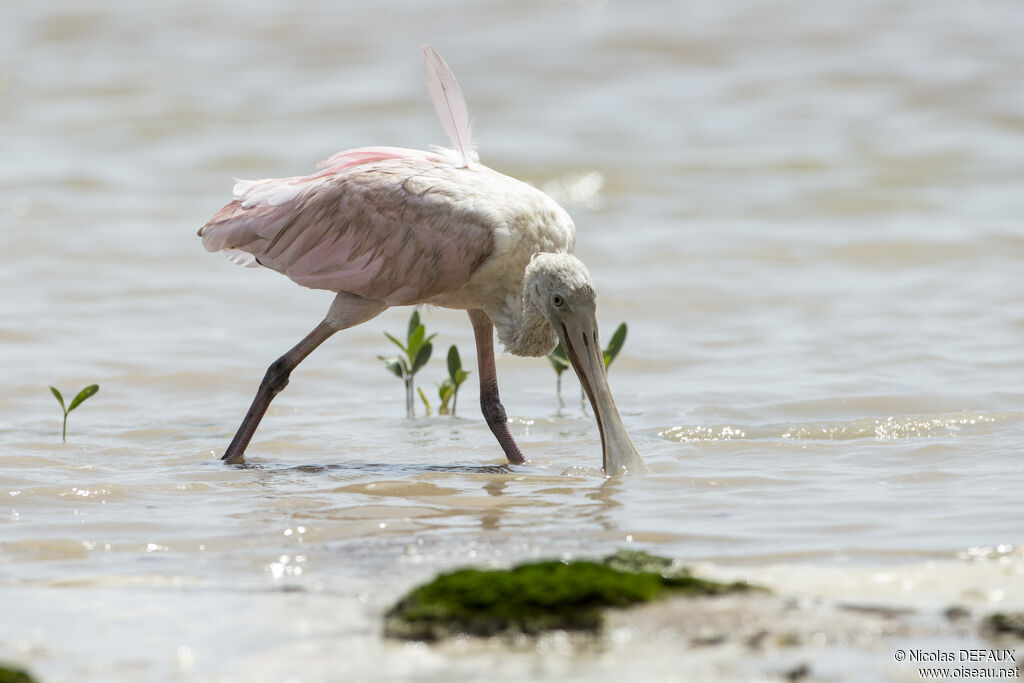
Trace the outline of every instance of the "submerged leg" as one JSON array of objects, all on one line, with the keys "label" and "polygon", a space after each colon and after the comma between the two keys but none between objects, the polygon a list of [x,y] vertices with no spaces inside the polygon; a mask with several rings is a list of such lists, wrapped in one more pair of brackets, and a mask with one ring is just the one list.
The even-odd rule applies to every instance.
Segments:
[{"label": "submerged leg", "polygon": [[321,344],[336,332],[369,320],[387,308],[386,304],[367,300],[347,293],[339,293],[333,302],[326,318],[295,346],[269,366],[249,409],[233,439],[222,457],[224,461],[235,464],[243,462],[244,452],[274,397],[287,386],[291,371]]},{"label": "submerged leg", "polygon": [[508,429],[506,412],[500,401],[497,383],[493,345],[493,327],[491,321],[482,310],[469,310],[468,313],[474,330],[480,379],[480,399],[481,409],[487,423],[503,449],[510,463],[520,464],[525,462],[525,458]]}]

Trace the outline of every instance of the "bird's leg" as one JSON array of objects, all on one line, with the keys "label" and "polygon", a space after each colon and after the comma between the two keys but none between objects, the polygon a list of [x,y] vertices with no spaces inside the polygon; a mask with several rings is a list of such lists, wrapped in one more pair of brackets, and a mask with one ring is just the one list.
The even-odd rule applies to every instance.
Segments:
[{"label": "bird's leg", "polygon": [[496,375],[493,345],[493,326],[487,315],[481,310],[469,310],[468,313],[474,330],[477,353],[480,384],[480,397],[481,409],[487,423],[503,449],[509,462],[513,464],[525,463],[525,458],[508,429],[506,412],[500,401]]},{"label": "bird's leg", "polygon": [[234,437],[221,459],[230,463],[239,463],[243,461],[244,452],[274,397],[287,386],[291,371],[316,348],[337,330],[327,321],[323,321],[299,343],[269,366],[249,409]]},{"label": "bird's leg", "polygon": [[385,304],[371,301],[344,292],[338,294],[324,320],[296,345],[270,365],[245,417],[221,460],[234,464],[243,462],[244,452],[274,397],[286,387],[292,370],[314,350],[336,332],[358,324],[374,317],[387,308]]}]

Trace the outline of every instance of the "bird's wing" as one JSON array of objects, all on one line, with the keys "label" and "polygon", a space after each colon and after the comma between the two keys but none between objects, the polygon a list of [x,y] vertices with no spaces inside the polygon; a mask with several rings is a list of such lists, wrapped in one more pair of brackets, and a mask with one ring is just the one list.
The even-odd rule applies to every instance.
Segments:
[{"label": "bird's wing", "polygon": [[241,182],[235,188],[236,199],[222,209],[199,231],[206,249],[250,256],[261,265],[277,270],[303,286],[351,293],[393,305],[416,303],[459,291],[494,249],[493,227],[470,191],[472,178],[460,184],[460,174],[474,174],[474,170],[456,168],[451,160],[424,152],[381,147],[389,153],[368,162],[360,149],[342,153],[328,160],[328,169],[312,176]]}]

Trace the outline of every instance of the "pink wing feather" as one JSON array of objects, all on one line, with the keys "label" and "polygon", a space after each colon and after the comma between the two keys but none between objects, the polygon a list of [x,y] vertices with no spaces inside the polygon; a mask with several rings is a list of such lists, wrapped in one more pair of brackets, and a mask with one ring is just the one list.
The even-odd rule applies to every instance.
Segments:
[{"label": "pink wing feather", "polygon": [[[312,176],[238,182],[234,201],[225,206],[199,232],[207,251],[225,250],[237,260],[251,257],[259,264],[280,272],[299,284],[310,288],[345,291],[395,306],[423,302],[461,290],[475,270],[493,251],[493,225],[468,207],[485,198],[476,196],[471,184],[458,183],[458,176],[467,172],[457,168],[450,158],[426,152],[379,147],[377,153],[364,149],[339,153],[327,161],[331,167]],[[459,193],[452,193],[453,181],[458,185]]]}]

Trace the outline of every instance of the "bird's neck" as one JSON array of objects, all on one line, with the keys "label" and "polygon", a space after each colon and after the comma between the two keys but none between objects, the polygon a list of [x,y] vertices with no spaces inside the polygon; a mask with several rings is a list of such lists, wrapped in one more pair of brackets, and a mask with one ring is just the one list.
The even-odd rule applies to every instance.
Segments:
[{"label": "bird's neck", "polygon": [[491,317],[495,324],[499,340],[508,352],[520,356],[537,357],[545,355],[553,350],[558,340],[554,330],[543,315],[535,307],[530,305],[520,296],[517,301],[511,299],[499,314]]}]

